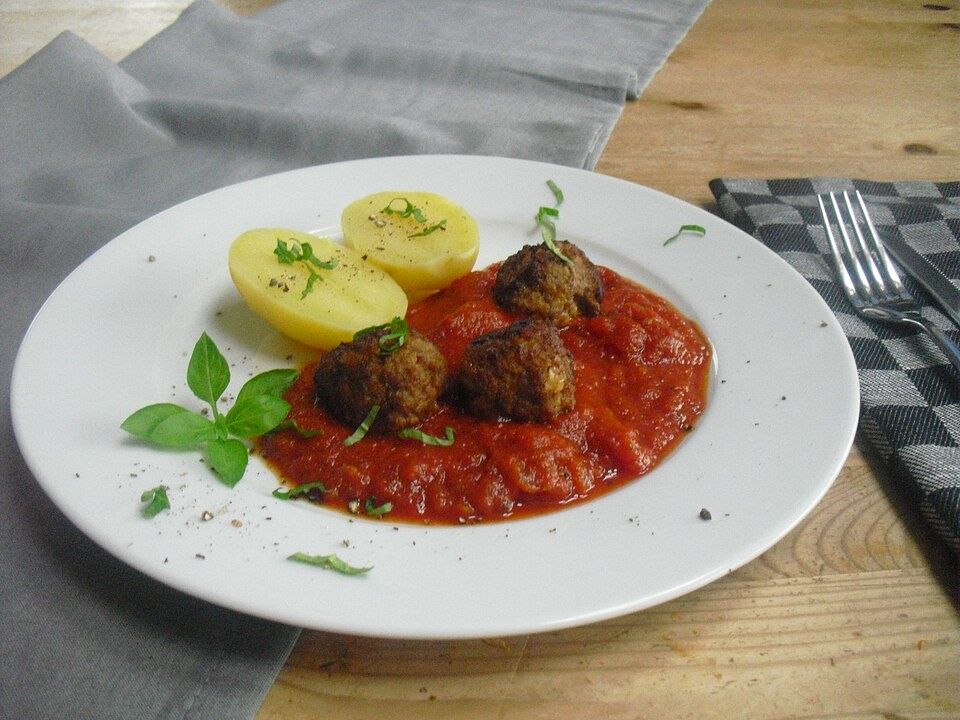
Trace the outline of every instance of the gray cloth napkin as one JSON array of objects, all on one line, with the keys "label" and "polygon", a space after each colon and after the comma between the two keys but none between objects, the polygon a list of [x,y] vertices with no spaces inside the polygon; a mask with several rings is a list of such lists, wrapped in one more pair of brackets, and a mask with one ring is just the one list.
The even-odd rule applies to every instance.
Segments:
[{"label": "gray cloth napkin", "polygon": [[[71,33],[64,34],[0,82],[0,256],[4,313],[0,317],[0,373],[7,383],[18,342],[45,297],[83,258],[131,225],[175,203],[227,184],[297,167],[360,157],[425,153],[462,153],[513,156],[591,168],[628,98],[637,96],[709,0],[517,2],[288,2],[249,18],[240,18],[207,0],[200,0],[167,29],[116,66]],[[22,718],[239,718],[253,715],[296,639],[297,630],[233,613],[181,595],[126,567],[81,535],[47,499],[30,476],[14,443],[7,403],[0,435],[0,715]]]},{"label": "gray cloth napkin", "polygon": [[[709,183],[723,215],[783,257],[818,291],[837,316],[850,344],[858,369],[861,393],[860,442],[884,462],[894,482],[953,551],[960,553],[960,389],[955,368],[920,330],[862,318],[851,306],[836,277],[816,195],[826,192],[861,191],[881,238],[899,238],[931,262],[952,283],[960,286],[960,182],[884,182],[836,178],[794,178],[778,180],[744,179],[716,179]],[[923,307],[923,314],[956,341],[960,343],[960,332],[912,277],[903,278]]]}]

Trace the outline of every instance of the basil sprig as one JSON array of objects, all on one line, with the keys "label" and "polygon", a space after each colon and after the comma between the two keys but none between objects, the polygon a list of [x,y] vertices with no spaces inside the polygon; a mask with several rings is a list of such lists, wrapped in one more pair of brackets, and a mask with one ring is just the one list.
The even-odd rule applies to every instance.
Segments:
[{"label": "basil sprig", "polygon": [[148,518],[153,518],[162,511],[170,508],[170,505],[165,486],[160,485],[142,493],[140,501],[145,504],[141,509],[141,514]]},{"label": "basil sprig", "polygon": [[337,267],[338,263],[336,259],[322,261],[314,255],[311,245],[307,242],[299,243],[291,239],[289,247],[285,241],[278,239],[274,252],[280,263],[290,265],[301,261],[310,273],[301,296],[302,301],[313,289],[315,282],[323,279],[317,270],[331,270]]},{"label": "basil sprig", "polygon": [[325,555],[311,555],[301,552],[295,552],[286,559],[293,561],[307,564],[335,571],[345,575],[360,575],[365,573],[372,569],[372,567],[358,567],[352,566],[341,559],[335,554]]},{"label": "basil sprig", "polygon": [[202,449],[211,468],[226,485],[233,487],[242,477],[248,464],[248,450],[243,440],[267,433],[281,423],[290,411],[290,405],[281,396],[298,377],[298,371],[291,369],[272,370],[256,375],[244,384],[228,412],[222,414],[217,403],[230,383],[230,371],[227,361],[205,331],[196,343],[187,368],[187,384],[194,394],[210,406],[211,418],[174,403],[160,403],[146,406],[130,415],[119,427],[134,436],[159,446],[180,449]]},{"label": "basil sprig", "polygon": [[665,240],[662,244],[665,246],[673,242],[685,233],[697,234],[700,237],[704,237],[706,233],[706,229],[702,226],[695,224],[685,224],[680,226],[680,229],[673,235]]},{"label": "basil sprig", "polygon": [[559,207],[563,200],[563,193],[553,180],[547,180],[547,185],[554,197],[555,201],[554,207],[540,206],[534,219],[541,232],[542,242],[560,259],[569,265],[573,261],[564,255],[556,243],[556,223],[559,219]]}]

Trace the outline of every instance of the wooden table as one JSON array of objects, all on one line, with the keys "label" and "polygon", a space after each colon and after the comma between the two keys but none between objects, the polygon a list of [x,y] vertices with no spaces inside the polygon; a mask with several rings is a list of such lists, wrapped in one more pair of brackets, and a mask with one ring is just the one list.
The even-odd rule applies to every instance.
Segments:
[{"label": "wooden table", "polygon": [[[524,637],[451,642],[384,641],[305,631],[258,714],[259,720],[298,718],[790,718],[960,718],[960,590],[956,560],[920,521],[891,480],[854,449],[832,489],[803,523],[764,555],[725,578],[677,600],[615,620],[567,631]],[[707,207],[713,205],[706,181],[717,176],[779,177],[825,175],[889,179],[958,179],[960,167],[960,2],[949,0],[928,3],[885,0],[782,1],[715,0],[637,102],[628,104],[596,170],[644,184]],[[128,5],[121,0],[1,0],[0,5],[0,76],[21,63],[62,29],[71,29],[117,60],[171,22],[188,0],[146,0]],[[220,0],[242,13],[270,4],[270,0]]]}]

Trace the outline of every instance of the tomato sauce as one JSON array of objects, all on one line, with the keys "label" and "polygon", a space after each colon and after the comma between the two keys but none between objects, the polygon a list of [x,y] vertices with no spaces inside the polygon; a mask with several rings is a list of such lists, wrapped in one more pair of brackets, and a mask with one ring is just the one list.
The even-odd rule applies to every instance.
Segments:
[{"label": "tomato sauce", "polygon": [[[547,424],[479,420],[447,404],[419,427],[424,432],[441,438],[447,425],[455,430],[455,443],[448,447],[427,446],[418,441],[371,433],[349,448],[342,443],[356,428],[342,426],[313,403],[313,365],[308,365],[285,397],[293,404],[290,416],[303,430],[320,432],[309,438],[288,429],[260,438],[259,449],[266,460],[290,486],[319,481],[325,486],[323,504],[340,509],[391,502],[390,520],[449,524],[500,519],[546,512],[602,494],[649,471],[683,439],[705,407],[711,351],[702,331],[664,299],[607,268],[600,268],[606,291],[600,316],[577,319],[560,333],[575,362],[576,402],[575,409]],[[507,326],[519,318],[497,307],[491,296],[497,265],[462,277],[445,290],[409,307],[407,322],[438,345],[454,374],[471,338]]]}]

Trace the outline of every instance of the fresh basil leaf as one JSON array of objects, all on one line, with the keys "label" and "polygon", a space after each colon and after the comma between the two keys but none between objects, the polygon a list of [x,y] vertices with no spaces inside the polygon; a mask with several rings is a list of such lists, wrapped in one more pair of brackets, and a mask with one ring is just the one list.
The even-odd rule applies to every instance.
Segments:
[{"label": "fresh basil leaf", "polygon": [[299,485],[288,489],[281,487],[275,489],[272,493],[273,497],[283,500],[288,500],[303,495],[311,496],[312,491],[318,491],[322,493],[328,492],[322,482],[313,482]]},{"label": "fresh basil leaf", "polygon": [[365,573],[372,569],[372,567],[355,567],[350,565],[334,554],[328,555],[309,555],[301,552],[297,552],[288,556],[288,560],[299,562],[332,570],[345,575],[360,575]]},{"label": "fresh basil leaf", "polygon": [[675,234],[665,240],[662,244],[665,246],[673,242],[685,233],[690,233],[695,234],[701,237],[704,237],[706,233],[706,229],[702,226],[694,224],[683,224]]},{"label": "fresh basil leaf", "polygon": [[371,516],[380,517],[388,513],[392,510],[392,503],[388,501],[380,505],[376,505],[375,500],[371,498],[366,498],[364,509],[366,514]]},{"label": "fresh basil leaf", "polygon": [[350,446],[360,441],[366,434],[375,420],[380,409],[380,405],[373,405],[365,418],[354,432],[343,441],[344,446]]},{"label": "fresh basil leaf", "polygon": [[416,428],[406,428],[399,431],[398,436],[404,439],[413,439],[418,440],[426,445],[447,447],[453,445],[455,440],[453,427],[446,426],[444,437],[438,437],[427,434]]},{"label": "fresh basil leaf", "polygon": [[215,418],[214,425],[216,432],[216,437],[222,440],[226,440],[229,436],[230,432],[225,415],[218,414]]},{"label": "fresh basil leaf", "polygon": [[211,467],[224,483],[230,487],[234,487],[243,476],[249,459],[247,447],[239,440],[230,438],[225,440],[219,439],[210,440],[206,446],[207,459]]},{"label": "fresh basil leaf", "polygon": [[280,398],[293,384],[299,378],[299,371],[292,369],[276,369],[261,373],[249,379],[241,388],[236,397],[234,405],[243,403],[247,398],[262,395],[272,395]]},{"label": "fresh basil leaf", "polygon": [[215,438],[217,433],[214,423],[199,414],[185,411],[172,413],[162,420],[151,427],[149,431],[140,437],[156,445],[173,448],[195,448],[203,442]]},{"label": "fresh basil leaf", "polygon": [[187,383],[193,393],[199,398],[210,404],[217,415],[217,402],[229,384],[230,374],[228,363],[208,334],[204,331],[196,344],[190,359],[187,371]]},{"label": "fresh basil leaf", "polygon": [[226,416],[226,426],[230,434],[243,438],[247,438],[267,433],[284,420],[290,410],[290,404],[281,398],[265,394],[246,398],[234,404]]},{"label": "fresh basil leaf", "polygon": [[141,509],[141,514],[148,518],[153,518],[162,511],[170,509],[170,505],[165,486],[161,485],[146,491],[140,497],[141,502],[146,504]]},{"label": "fresh basil leaf", "polygon": [[120,426],[125,431],[144,440],[149,440],[151,434],[156,426],[171,416],[181,413],[191,413],[188,409],[172,403],[159,403],[146,406],[131,414]]}]

